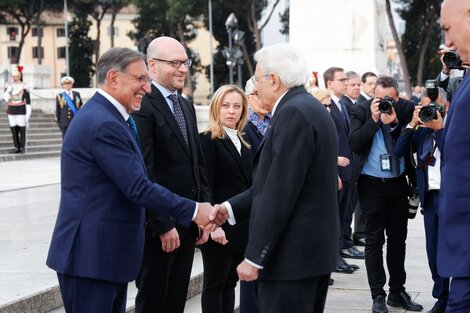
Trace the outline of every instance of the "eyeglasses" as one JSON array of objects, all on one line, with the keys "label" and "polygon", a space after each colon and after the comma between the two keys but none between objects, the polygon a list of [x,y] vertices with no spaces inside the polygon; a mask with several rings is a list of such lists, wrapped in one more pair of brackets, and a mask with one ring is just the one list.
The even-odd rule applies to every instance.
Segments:
[{"label": "eyeglasses", "polygon": [[165,60],[157,58],[150,58],[153,60],[167,63],[168,64],[172,67],[178,69],[180,68],[183,63],[187,69],[188,68],[191,66],[192,62],[192,60],[191,59],[181,60]]},{"label": "eyeglasses", "polygon": [[262,75],[259,77],[258,77],[254,75],[250,78],[253,84],[256,85],[262,77],[267,77],[271,75],[272,74],[265,74],[267,75]]},{"label": "eyeglasses", "polygon": [[141,75],[137,75],[125,72],[119,72],[125,74],[126,74],[133,77],[136,81],[137,80],[140,84],[145,85],[152,82],[152,79],[148,76],[143,74]]},{"label": "eyeglasses", "polygon": [[341,78],[339,79],[334,79],[335,81],[339,81],[343,83],[348,81],[348,78]]}]

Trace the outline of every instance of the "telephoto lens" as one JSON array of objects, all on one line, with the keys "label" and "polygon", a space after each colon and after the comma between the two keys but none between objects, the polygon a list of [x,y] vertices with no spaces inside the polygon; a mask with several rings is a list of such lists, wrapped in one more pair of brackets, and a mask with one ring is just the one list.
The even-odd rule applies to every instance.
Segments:
[{"label": "telephoto lens", "polygon": [[389,114],[394,106],[395,104],[395,103],[394,99],[388,96],[385,96],[379,103],[379,111],[383,113]]},{"label": "telephoto lens", "polygon": [[416,215],[419,205],[419,197],[416,189],[415,188],[411,188],[413,189],[410,193],[408,197],[408,218],[410,219],[414,219]]}]

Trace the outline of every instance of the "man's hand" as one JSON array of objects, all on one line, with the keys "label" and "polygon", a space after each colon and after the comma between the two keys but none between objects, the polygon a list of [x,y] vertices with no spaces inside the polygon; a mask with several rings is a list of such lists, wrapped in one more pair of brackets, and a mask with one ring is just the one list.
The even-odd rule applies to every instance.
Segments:
[{"label": "man's hand", "polygon": [[228,211],[225,205],[221,204],[216,204],[214,207],[214,209],[211,215],[216,223],[219,225],[221,225],[226,222],[226,221],[229,217]]},{"label": "man's hand", "polygon": [[226,238],[226,236],[224,230],[220,227],[219,226],[216,230],[210,233],[212,240],[222,245],[224,245],[228,243],[229,242]]},{"label": "man's hand", "polygon": [[207,242],[207,241],[209,237],[209,232],[203,229],[199,228],[199,237],[197,238],[196,245],[201,245]]},{"label": "man's hand", "polygon": [[342,181],[339,175],[338,176],[338,190],[339,192],[342,188]]},{"label": "man's hand", "polygon": [[419,113],[422,107],[422,106],[417,105],[419,106],[415,106],[415,110],[414,110],[412,119],[409,124],[411,126],[409,127],[415,128],[417,126],[422,124],[422,122],[420,118],[419,117]]},{"label": "man's hand", "polygon": [[167,232],[160,235],[160,239],[162,243],[162,250],[167,253],[171,252],[178,248],[180,246],[180,242],[179,235],[176,229],[177,228],[172,228],[171,230]]},{"label": "man's hand", "polygon": [[372,115],[372,119],[373,119],[375,123],[377,123],[381,115],[381,113],[379,109],[379,104],[381,100],[378,98],[374,98],[371,104],[370,108]]},{"label": "man's hand", "polygon": [[338,158],[338,162],[337,162],[339,166],[344,167],[348,166],[350,164],[350,160],[348,158],[339,156]]},{"label": "man's hand", "polygon": [[443,59],[445,54],[449,51],[451,50],[449,49],[445,48],[439,51],[440,59],[442,66],[442,72],[447,75],[451,74],[450,73],[450,71],[446,64],[445,64]]},{"label": "man's hand", "polygon": [[380,115],[380,119],[382,122],[382,123],[387,125],[390,124],[398,123],[398,121],[396,113],[394,108],[392,106],[390,113],[386,114],[382,114]]},{"label": "man's hand", "polygon": [[198,210],[197,215],[194,221],[200,228],[203,228],[208,231],[212,231],[216,229],[217,227],[214,216],[217,214],[217,210],[210,205],[211,204],[206,202],[204,203],[198,203]]},{"label": "man's hand", "polygon": [[253,266],[244,260],[243,262],[238,265],[237,270],[238,275],[240,280],[243,281],[248,281],[246,282],[257,280],[258,276],[259,269]]},{"label": "man's hand", "polygon": [[422,127],[433,129],[435,131],[442,129],[444,126],[443,119],[441,114],[440,111],[436,111],[437,119],[433,119],[427,122],[423,122],[422,125]]}]

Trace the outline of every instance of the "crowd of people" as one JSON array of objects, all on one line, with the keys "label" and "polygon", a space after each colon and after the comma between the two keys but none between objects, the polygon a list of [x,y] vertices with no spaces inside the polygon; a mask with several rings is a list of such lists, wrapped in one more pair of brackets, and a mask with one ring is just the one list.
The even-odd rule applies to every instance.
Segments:
[{"label": "crowd of people", "polygon": [[[338,67],[328,68],[323,74],[325,89],[319,87],[317,72],[308,72],[306,59],[290,44],[279,44],[262,48],[254,56],[257,69],[243,90],[233,85],[220,86],[210,101],[208,129],[198,132],[194,106],[177,91],[183,89],[191,63],[182,44],[171,37],[158,37],[149,44],[146,55],[128,48],[113,48],[104,53],[97,64],[98,91],[77,113],[68,101],[76,96],[63,93],[62,106],[70,109],[75,117],[65,130],[61,161],[62,178],[60,207],[46,264],[57,273],[66,312],[124,312],[128,282],[137,280],[136,312],[184,312],[195,246],[202,250],[204,273],[201,307],[203,313],[230,313],[234,311],[235,285],[241,280],[240,313],[323,312],[332,272],[352,274],[359,268],[345,258],[364,258],[374,313],[387,313],[390,306],[417,312],[425,309],[406,292],[405,257],[409,208],[410,185],[417,186],[424,218],[428,261],[434,284],[432,294],[437,303],[427,312],[468,312],[470,308],[469,220],[469,142],[467,117],[470,88],[468,75],[454,84],[448,113],[430,94],[414,103],[400,97],[398,83],[394,78],[367,72],[361,75]],[[469,34],[465,32],[470,16],[470,4],[455,0],[444,0],[440,21],[446,34],[446,46],[455,48],[464,63],[470,61]],[[436,81],[442,86],[450,83],[446,66]],[[384,247],[385,243],[389,291],[385,291]],[[426,106],[435,108],[430,119],[421,114]],[[354,235],[351,226],[354,213],[356,222]]]}]

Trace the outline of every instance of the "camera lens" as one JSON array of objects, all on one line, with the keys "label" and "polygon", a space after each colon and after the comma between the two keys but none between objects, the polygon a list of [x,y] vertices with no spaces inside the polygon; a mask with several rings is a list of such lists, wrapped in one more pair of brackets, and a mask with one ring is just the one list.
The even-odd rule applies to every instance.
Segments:
[{"label": "camera lens", "polygon": [[462,64],[462,62],[459,56],[456,52],[452,51],[450,51],[446,53],[443,58],[443,61],[449,69],[460,69]]},{"label": "camera lens", "polygon": [[384,98],[386,99],[381,100],[378,107],[379,107],[380,112],[385,113],[390,113],[393,106],[393,102],[388,99]]},{"label": "camera lens", "polygon": [[435,110],[431,107],[424,107],[420,109],[419,115],[420,119],[424,122],[427,122],[433,120],[435,116]]}]

